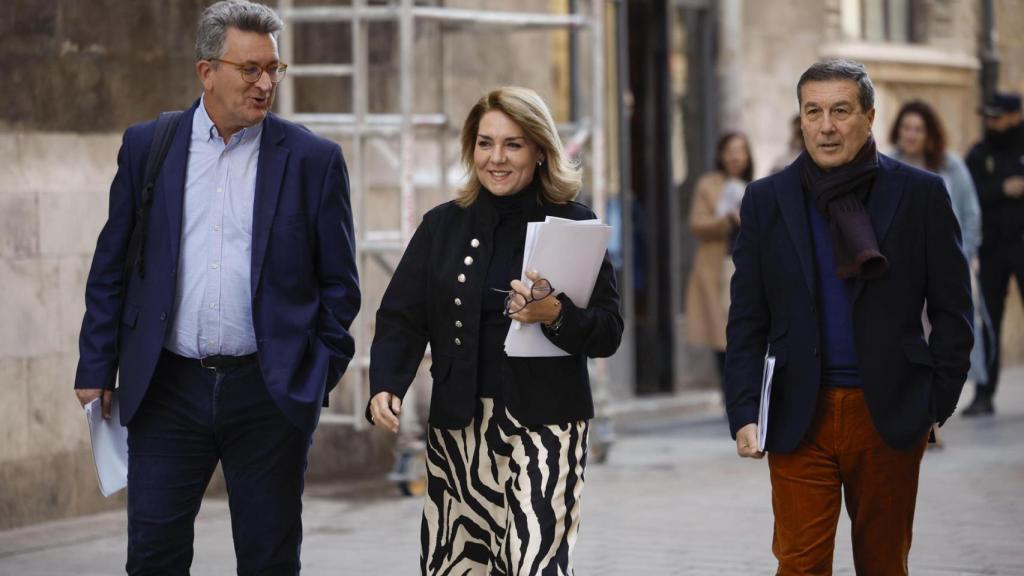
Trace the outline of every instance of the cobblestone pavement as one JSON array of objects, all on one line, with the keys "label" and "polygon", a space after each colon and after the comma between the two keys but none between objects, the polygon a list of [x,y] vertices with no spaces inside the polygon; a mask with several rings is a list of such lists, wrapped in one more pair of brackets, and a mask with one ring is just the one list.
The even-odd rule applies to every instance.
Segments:
[{"label": "cobblestone pavement", "polygon": [[[583,524],[576,555],[576,573],[581,576],[728,575],[772,574],[774,563],[770,550],[772,524],[766,463],[737,459],[723,418],[713,414],[652,421],[635,420],[621,426],[607,462],[587,469]],[[945,449],[929,451],[925,456],[910,566],[914,575],[1024,575],[1024,368],[1008,370],[994,419],[968,420],[955,416],[943,430]],[[417,574],[420,500],[396,497],[391,491],[358,489],[343,485],[311,487],[305,501],[304,575],[338,575],[408,576]],[[123,511],[0,532],[0,576],[110,575],[123,573],[126,537]],[[235,573],[226,502],[217,498],[206,501],[197,523],[196,550],[193,575],[218,576]],[[842,518],[837,539],[836,574],[853,574],[846,517]],[[972,392],[967,389],[961,404],[965,406]]]}]

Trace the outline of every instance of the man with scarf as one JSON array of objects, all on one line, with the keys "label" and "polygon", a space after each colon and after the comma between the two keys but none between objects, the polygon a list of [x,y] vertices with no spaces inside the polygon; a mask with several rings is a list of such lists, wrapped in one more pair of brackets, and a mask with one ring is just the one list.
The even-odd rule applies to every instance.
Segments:
[{"label": "man with scarf", "polygon": [[967,157],[967,164],[974,180],[982,210],[983,241],[979,250],[980,278],[981,290],[993,324],[994,342],[985,342],[989,360],[987,382],[977,382],[974,400],[963,412],[963,416],[990,415],[994,413],[993,399],[998,383],[999,376],[1001,329],[1010,277],[1015,275],[1022,298],[1024,298],[1024,130],[1021,95],[1013,93],[1000,93],[995,95],[981,111],[986,117],[986,131],[984,139],[973,147]]},{"label": "man with scarf", "polygon": [[[959,229],[942,179],[877,153],[872,133],[874,89],[862,64],[840,59],[817,62],[801,75],[797,90],[805,152],[782,172],[750,184],[742,204],[740,232],[733,253],[735,268],[727,333],[726,402],[730,425],[740,457],[761,458],[768,453],[775,521],[773,551],[778,560],[778,574],[831,574],[836,528],[844,496],[852,525],[853,553],[857,574],[886,575],[907,574],[920,464],[932,424],[942,424],[953,412],[966,377],[973,340],[970,282]],[[757,426],[765,355],[776,358],[764,446],[759,443]],[[932,328],[926,340],[921,320],[924,307]]]}]

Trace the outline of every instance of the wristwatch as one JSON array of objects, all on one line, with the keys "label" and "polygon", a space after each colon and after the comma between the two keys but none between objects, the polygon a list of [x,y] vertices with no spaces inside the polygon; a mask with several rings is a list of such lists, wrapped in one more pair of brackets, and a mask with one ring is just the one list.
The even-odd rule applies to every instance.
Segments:
[{"label": "wristwatch", "polygon": [[544,330],[552,335],[557,335],[563,323],[565,315],[564,307],[560,305],[559,310],[559,314],[553,322],[549,325],[542,324],[542,327]]}]

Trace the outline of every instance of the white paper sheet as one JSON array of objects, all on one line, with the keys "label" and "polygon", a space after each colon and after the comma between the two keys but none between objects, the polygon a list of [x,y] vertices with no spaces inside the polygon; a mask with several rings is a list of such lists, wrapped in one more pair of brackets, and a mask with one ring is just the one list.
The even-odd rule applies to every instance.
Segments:
[{"label": "white paper sheet", "polygon": [[757,424],[758,444],[758,451],[765,452],[765,445],[769,422],[769,414],[773,375],[776,361],[776,358],[766,353],[764,364],[761,388],[760,405]]},{"label": "white paper sheet", "polygon": [[[536,270],[550,282],[556,293],[565,293],[576,306],[584,307],[588,305],[608,244],[612,229],[598,220],[575,221],[560,218],[548,217],[544,223],[529,223],[524,248],[524,261],[521,278],[524,283],[531,285],[526,276],[528,270]],[[549,357],[570,355],[549,341],[542,332],[539,324],[521,325],[514,321],[505,341],[506,355],[514,357]]]},{"label": "white paper sheet", "polygon": [[128,460],[127,429],[120,424],[117,391],[113,394],[110,420],[104,420],[102,416],[101,400],[97,399],[86,405],[84,409],[90,432],[94,458],[101,492],[105,497],[109,497],[127,486]]},{"label": "white paper sheet", "polygon": [[721,218],[732,212],[738,212],[746,189],[746,184],[737,178],[729,178],[725,182],[716,207],[715,216]]}]

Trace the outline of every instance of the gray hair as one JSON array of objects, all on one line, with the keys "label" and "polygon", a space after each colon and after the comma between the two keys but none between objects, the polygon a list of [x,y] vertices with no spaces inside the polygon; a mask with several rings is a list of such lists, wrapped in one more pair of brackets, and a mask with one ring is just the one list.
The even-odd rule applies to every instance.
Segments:
[{"label": "gray hair", "polygon": [[195,49],[196,61],[220,58],[224,53],[227,28],[235,28],[241,31],[272,35],[276,39],[284,27],[284,23],[272,9],[264,5],[246,0],[221,0],[207,7],[201,14],[198,25]]},{"label": "gray hair", "polygon": [[874,87],[863,64],[854,60],[842,58],[837,58],[819,61],[807,69],[800,77],[797,87],[798,102],[802,105],[802,87],[806,82],[821,81],[848,80],[855,82],[858,88],[858,98],[862,111],[866,112],[874,107]]}]

